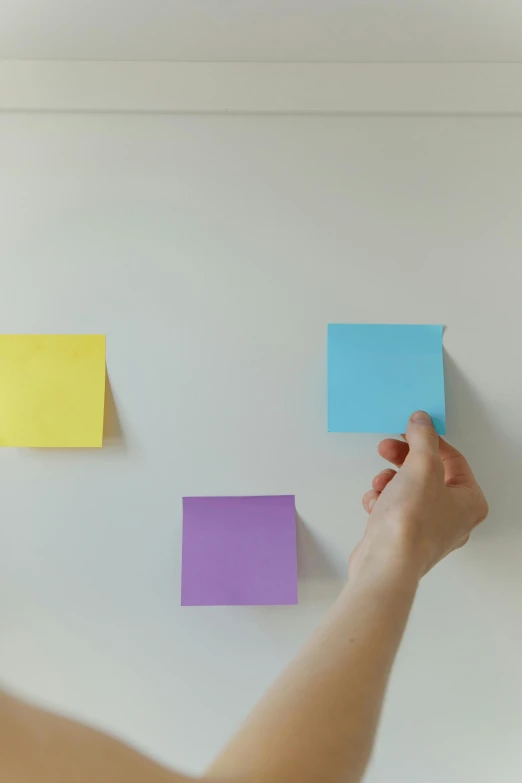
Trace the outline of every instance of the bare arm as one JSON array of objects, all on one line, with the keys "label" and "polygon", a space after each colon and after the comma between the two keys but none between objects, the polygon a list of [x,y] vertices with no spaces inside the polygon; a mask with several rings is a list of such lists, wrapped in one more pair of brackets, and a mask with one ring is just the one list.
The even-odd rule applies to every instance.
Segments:
[{"label": "bare arm", "polygon": [[[408,578],[399,571],[372,579],[368,573],[346,590],[329,615],[324,625],[305,648],[290,669],[272,689],[208,774],[209,780],[279,783],[341,780],[340,773],[350,766],[353,775],[347,780],[358,780],[368,756],[390,667],[404,628],[416,587],[415,577]],[[0,778],[18,783],[103,783],[185,783],[185,779],[167,771],[113,739],[71,721],[39,710],[4,695],[0,699]]]},{"label": "bare arm", "polygon": [[187,783],[189,778],[172,773],[119,741],[81,724],[34,707],[0,690],[0,780],[9,783]]},{"label": "bare arm", "polygon": [[360,780],[369,757],[390,669],[403,633],[417,586],[416,573],[398,568],[384,573],[362,575],[345,590],[323,625],[286,672],[272,688],[209,771],[210,779],[258,783],[324,783]]},{"label": "bare arm", "polygon": [[399,468],[398,472],[388,468],[373,479],[373,488],[363,497],[363,504],[370,515],[365,536],[351,557],[349,582],[325,623],[252,714],[208,772],[211,779],[279,783],[355,783],[360,781],[369,759],[388,678],[421,576],[444,556],[467,541],[471,529],[487,515],[487,504],[464,458],[437,435],[426,413],[409,422],[407,443],[387,439],[380,444],[380,453]]}]

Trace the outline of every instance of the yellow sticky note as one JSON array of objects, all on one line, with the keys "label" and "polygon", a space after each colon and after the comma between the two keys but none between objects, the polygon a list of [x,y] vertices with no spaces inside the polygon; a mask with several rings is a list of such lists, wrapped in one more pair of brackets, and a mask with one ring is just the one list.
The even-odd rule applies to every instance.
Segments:
[{"label": "yellow sticky note", "polygon": [[77,335],[19,334],[15,335],[0,335],[0,446],[27,447],[101,447],[103,438],[105,383],[105,335]]}]

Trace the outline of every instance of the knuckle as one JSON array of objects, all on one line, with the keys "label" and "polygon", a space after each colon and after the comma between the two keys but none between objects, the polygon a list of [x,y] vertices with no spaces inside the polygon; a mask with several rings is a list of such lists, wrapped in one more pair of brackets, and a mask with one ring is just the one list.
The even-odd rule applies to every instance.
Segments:
[{"label": "knuckle", "polygon": [[479,502],[477,510],[477,515],[478,519],[476,524],[479,524],[484,521],[487,517],[489,513],[489,506],[486,498],[482,495]]}]

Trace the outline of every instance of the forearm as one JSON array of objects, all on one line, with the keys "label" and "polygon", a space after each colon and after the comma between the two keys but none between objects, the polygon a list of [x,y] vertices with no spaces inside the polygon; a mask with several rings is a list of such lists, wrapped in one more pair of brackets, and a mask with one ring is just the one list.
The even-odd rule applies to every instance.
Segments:
[{"label": "forearm", "polygon": [[324,623],[298,657],[275,684],[209,770],[210,779],[279,783],[339,783],[354,783],[361,779],[369,758],[390,670],[405,628],[418,583],[417,576],[402,568],[394,568],[376,575],[363,571],[355,581],[349,583]]},{"label": "forearm", "polygon": [[189,779],[165,769],[121,742],[81,724],[37,708],[0,690],[0,780],[12,783],[97,783],[115,783],[120,780],[129,783],[188,783]]}]

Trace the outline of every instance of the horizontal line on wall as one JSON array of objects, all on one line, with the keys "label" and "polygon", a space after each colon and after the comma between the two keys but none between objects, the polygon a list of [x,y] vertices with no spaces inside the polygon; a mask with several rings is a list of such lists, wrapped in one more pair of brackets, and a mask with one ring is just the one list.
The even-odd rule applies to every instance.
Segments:
[{"label": "horizontal line on wall", "polygon": [[16,61],[0,60],[0,112],[99,112],[260,114],[516,115],[522,114],[522,64],[434,63],[212,63],[148,62]]}]

